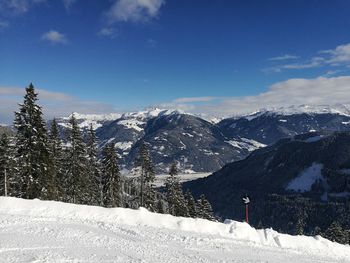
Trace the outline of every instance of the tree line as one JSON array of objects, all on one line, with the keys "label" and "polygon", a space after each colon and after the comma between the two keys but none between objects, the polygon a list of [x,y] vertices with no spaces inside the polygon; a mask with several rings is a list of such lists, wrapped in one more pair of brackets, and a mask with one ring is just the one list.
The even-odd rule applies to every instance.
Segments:
[{"label": "tree line", "polygon": [[133,172],[135,176],[129,178],[122,176],[118,162],[118,156],[114,143],[107,143],[100,152],[95,131],[91,125],[85,135],[81,130],[76,119],[72,113],[64,133],[64,141],[56,120],[52,120],[49,129],[43,117],[42,107],[38,103],[38,95],[31,83],[26,89],[23,103],[19,104],[19,110],[15,112],[14,127],[17,133],[12,137],[2,133],[0,140],[0,195],[31,199],[53,200],[77,204],[94,205],[109,207],[122,207],[133,208],[144,207],[153,212],[166,213],[178,216],[215,220],[211,206],[203,194],[199,200],[195,200],[190,192],[183,193],[182,187],[178,175],[177,164],[173,163],[169,169],[169,176],[166,181],[164,193],[154,187],[155,175],[155,169],[146,143],[142,142],[135,160]]}]

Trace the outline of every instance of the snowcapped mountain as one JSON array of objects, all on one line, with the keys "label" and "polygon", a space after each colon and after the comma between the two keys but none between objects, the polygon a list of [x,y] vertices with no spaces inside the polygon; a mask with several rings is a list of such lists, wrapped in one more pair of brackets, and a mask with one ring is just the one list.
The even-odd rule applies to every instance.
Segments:
[{"label": "snowcapped mountain", "polygon": [[243,117],[248,118],[246,119],[251,120],[263,114],[268,113],[274,115],[282,115],[286,116],[290,115],[307,114],[336,114],[346,116],[350,116],[350,105],[339,104],[331,105],[308,105],[305,104],[301,105],[293,105],[285,107],[274,107],[263,109],[259,111],[248,114],[247,115],[237,116],[238,118]]},{"label": "snowcapped mountain", "polygon": [[[273,227],[289,233],[294,233],[298,220],[302,220],[308,227],[305,232],[311,233],[316,226],[325,229],[334,221],[338,220],[343,225],[350,229],[350,208],[347,204],[350,199],[350,132],[312,132],[281,140],[270,146],[252,152],[246,159],[228,164],[218,171],[205,178],[186,183],[184,187],[189,189],[197,195],[204,193],[212,204],[215,211],[222,216],[237,219],[242,217],[244,212],[240,198],[246,194],[250,195],[252,200],[251,209],[254,215],[252,221],[253,225],[261,224],[265,227]],[[300,213],[302,213],[304,218],[300,219]]]},{"label": "snowcapped mountain", "polygon": [[[96,131],[101,147],[107,143],[113,142],[118,150],[122,164],[126,167],[131,167],[141,141],[149,143],[152,156],[159,172],[165,172],[172,161],[176,160],[180,163],[182,172],[213,172],[229,162],[242,159],[256,149],[272,144],[281,139],[312,131],[343,131],[350,130],[350,112],[345,105],[327,106],[312,106],[302,105],[283,108],[265,110],[248,115],[223,119],[202,117],[175,110],[169,110],[155,109],[121,114],[117,113],[102,115],[90,115],[74,113],[81,128],[85,130],[92,124]],[[59,125],[63,128],[67,127],[69,117],[58,118]]]},{"label": "snowcapped mountain", "polygon": [[349,246],[341,245],[327,240],[319,236],[314,237],[285,235],[271,229],[255,229],[245,223],[229,220],[224,223],[152,213],[143,208],[136,210],[121,208],[106,208],[72,204],[50,201],[28,200],[5,197],[0,197],[0,226],[1,262],[141,262],[234,262],[243,262],[298,263],[321,262],[325,263],[344,262],[349,262],[350,254]]},{"label": "snowcapped mountain", "polygon": [[[253,140],[237,137],[226,138],[216,124],[207,121],[197,116],[189,114],[176,110],[170,110],[152,109],[152,110],[121,114],[97,115],[85,115],[74,113],[80,127],[84,130],[92,124],[100,141],[101,148],[107,143],[114,143],[117,149],[121,159],[121,163],[127,168],[131,168],[137,153],[139,145],[143,141],[149,144],[152,158],[157,168],[157,172],[165,172],[174,160],[178,161],[183,172],[191,173],[196,172],[211,172],[221,168],[225,163],[241,159],[247,155],[251,151],[264,146],[264,145]],[[63,129],[68,127],[69,116],[57,119],[59,125]]]},{"label": "snowcapped mountain", "polygon": [[95,130],[100,127],[105,123],[115,120],[121,117],[122,115],[118,113],[102,114],[82,114],[74,112],[75,113],[73,113],[67,117],[58,118],[57,120],[59,125],[63,127],[70,127],[67,125],[72,115],[75,117],[81,129],[88,129],[91,124],[94,130]]},{"label": "snowcapped mountain", "polygon": [[242,137],[254,140],[267,145],[274,143],[282,138],[286,138],[312,131],[345,131],[350,130],[350,110],[345,105],[327,106],[314,106],[302,105],[300,106],[295,106],[280,108],[259,111],[248,115],[224,119],[217,124],[227,137]]}]

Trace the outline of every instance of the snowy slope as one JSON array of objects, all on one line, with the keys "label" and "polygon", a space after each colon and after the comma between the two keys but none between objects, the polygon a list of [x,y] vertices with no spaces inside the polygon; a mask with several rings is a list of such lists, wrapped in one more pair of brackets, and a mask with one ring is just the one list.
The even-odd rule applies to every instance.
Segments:
[{"label": "snowy slope", "polygon": [[350,105],[336,104],[334,105],[294,105],[286,107],[277,107],[265,109],[245,115],[236,117],[244,117],[249,120],[252,120],[264,114],[279,115],[283,116],[303,114],[338,114],[344,116],[350,116]]},{"label": "snowy slope", "polygon": [[134,210],[120,208],[110,209],[46,201],[17,199],[0,197],[0,262],[271,262],[300,262],[350,262],[350,247],[330,242],[320,237],[291,236],[278,233],[272,230],[257,230],[244,223],[228,221],[224,224],[212,222],[201,219],[189,219],[151,213],[144,209]]}]

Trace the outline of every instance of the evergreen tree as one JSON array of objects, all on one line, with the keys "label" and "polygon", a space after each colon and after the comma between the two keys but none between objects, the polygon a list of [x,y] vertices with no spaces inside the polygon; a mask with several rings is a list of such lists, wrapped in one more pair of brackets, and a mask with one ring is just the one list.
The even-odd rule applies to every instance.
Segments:
[{"label": "evergreen tree", "polygon": [[322,235],[322,232],[320,227],[316,226],[313,231],[313,235],[315,236],[320,235]]},{"label": "evergreen tree", "polygon": [[102,183],[103,201],[103,205],[107,207],[111,207],[122,206],[121,179],[120,171],[118,164],[118,160],[115,147],[113,143],[108,144],[104,147],[103,154],[103,158],[102,163],[103,167],[102,174]]},{"label": "evergreen tree", "polygon": [[170,214],[174,215],[175,216],[182,216],[186,217],[189,216],[187,205],[184,196],[179,179],[177,175],[178,174],[177,165],[176,163],[173,163],[170,168],[169,172],[169,176],[166,181],[165,185],[167,190],[167,200]]},{"label": "evergreen tree", "polygon": [[304,207],[300,207],[298,210],[297,215],[297,217],[295,225],[295,235],[303,235],[306,224],[307,215],[305,211]]},{"label": "evergreen tree", "polygon": [[189,190],[187,190],[185,196],[186,201],[187,203],[188,213],[191,218],[196,218],[198,217],[197,210],[197,205],[195,200],[193,196]]},{"label": "evergreen tree", "polygon": [[155,179],[155,173],[153,164],[148,150],[146,144],[142,141],[140,148],[138,157],[136,159],[136,165],[140,171],[140,190],[139,192],[140,206],[145,207],[152,211],[156,211],[156,196],[155,191],[153,187],[153,183]]},{"label": "evergreen tree", "polygon": [[56,119],[53,119],[50,129],[49,138],[50,161],[51,167],[51,175],[48,181],[48,196],[53,200],[64,200],[64,193],[63,182],[64,184],[63,175],[64,171],[63,170],[63,156],[62,143]]},{"label": "evergreen tree", "polygon": [[95,132],[91,124],[87,136],[87,144],[88,166],[88,170],[87,168],[88,176],[88,189],[91,198],[89,203],[94,205],[103,204],[102,199],[102,187],[100,169],[100,163],[98,157],[98,151],[97,140]]},{"label": "evergreen tree", "polygon": [[5,133],[1,135],[0,144],[0,196],[9,196],[10,176],[11,166],[10,168],[11,160],[10,143],[8,138],[6,134]]},{"label": "evergreen tree", "polygon": [[338,222],[334,221],[328,228],[324,233],[325,237],[326,238],[332,241],[337,242],[343,244],[347,244],[348,242],[348,237],[347,233],[341,226]]},{"label": "evergreen tree", "polygon": [[157,208],[157,213],[163,214],[165,213],[164,204],[162,200],[160,199],[158,199]]},{"label": "evergreen tree", "polygon": [[299,217],[297,220],[297,221],[295,225],[295,234],[298,235],[303,235],[304,233],[305,222],[304,219]]},{"label": "evergreen tree", "polygon": [[16,137],[16,145],[18,165],[17,169],[21,180],[21,185],[20,196],[29,199],[43,197],[44,199],[47,194],[47,176],[49,176],[49,154],[47,133],[44,120],[42,116],[42,108],[37,104],[38,96],[34,89],[34,87],[31,83],[26,89],[26,93],[23,104],[19,104],[20,108],[18,112],[15,112],[15,117],[14,126],[17,130]]},{"label": "evergreen tree", "polygon": [[200,197],[200,198],[198,201],[198,216],[201,218],[213,221],[216,221],[214,215],[213,216],[213,211],[211,205],[207,199],[206,199],[204,194],[203,193]]},{"label": "evergreen tree", "polygon": [[67,141],[68,145],[66,149],[65,164],[67,168],[66,174],[65,183],[66,200],[73,203],[77,203],[88,204],[90,199],[90,195],[88,191],[87,164],[88,163],[86,151],[86,146],[83,140],[81,132],[73,113],[69,121],[70,127],[67,132]]}]

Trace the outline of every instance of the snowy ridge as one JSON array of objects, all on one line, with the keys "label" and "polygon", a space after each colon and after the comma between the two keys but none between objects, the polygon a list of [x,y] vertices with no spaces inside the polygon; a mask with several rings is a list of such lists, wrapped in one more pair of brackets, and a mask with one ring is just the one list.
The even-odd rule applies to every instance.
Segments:
[{"label": "snowy ridge", "polygon": [[262,109],[258,111],[244,115],[236,116],[235,118],[245,117],[249,121],[256,118],[262,115],[268,114],[273,115],[285,115],[285,116],[297,114],[304,114],[302,113],[311,114],[337,114],[345,116],[350,116],[350,105],[337,104],[335,105],[294,105],[286,107],[274,107]]},{"label": "snowy ridge", "polygon": [[75,112],[73,113],[67,117],[62,117],[62,119],[68,120],[74,115],[75,118],[78,119],[83,119],[87,121],[103,121],[114,120],[120,118],[122,115],[119,113],[100,114],[82,114]]},{"label": "snowy ridge", "polygon": [[133,129],[139,132],[143,130],[142,125],[144,125],[146,121],[152,118],[160,116],[165,116],[175,114],[188,114],[182,111],[178,110],[163,109],[156,108],[143,111],[122,113],[96,114],[82,114],[75,112],[71,114],[67,117],[58,118],[59,122],[58,123],[61,127],[69,128],[69,124],[67,124],[69,120],[73,115],[78,120],[78,124],[80,128],[89,128],[91,124],[94,130],[103,126],[103,123],[110,121],[120,120],[119,124],[123,125],[130,129]]},{"label": "snowy ridge", "polygon": [[[77,240],[78,244],[73,243],[76,249],[69,247],[74,255],[81,247],[81,242],[85,244],[84,238],[89,238],[86,242],[91,245],[105,249],[100,258],[98,250],[90,258],[86,258],[82,261],[97,262],[109,255],[111,248],[114,252],[116,247],[120,247],[119,242],[130,237],[133,241],[128,240],[132,255],[127,253],[128,262],[138,261],[137,250],[145,244],[138,243],[138,235],[144,231],[148,231],[147,234],[157,232],[156,236],[151,241],[147,241],[147,235],[142,235],[140,242],[151,242],[148,250],[157,250],[157,254],[169,253],[170,246],[165,245],[169,237],[174,243],[174,238],[184,246],[190,242],[207,242],[208,246],[212,239],[216,246],[223,245],[221,249],[217,250],[218,255],[208,254],[208,258],[196,261],[207,262],[214,262],[214,257],[226,257],[226,261],[232,257],[232,249],[237,246],[250,251],[250,257],[255,255],[254,251],[259,251],[256,261],[251,260],[248,262],[260,262],[264,259],[270,262],[280,262],[278,258],[261,258],[267,250],[276,256],[281,256],[288,262],[319,262],[322,257],[322,262],[331,262],[335,260],[342,260],[342,262],[349,262],[350,256],[350,247],[331,242],[321,237],[292,236],[279,233],[271,229],[257,230],[244,223],[228,220],[223,223],[213,222],[201,219],[184,218],[152,213],[142,208],[138,210],[119,208],[108,209],[99,207],[69,204],[51,201],[27,200],[5,197],[0,197],[0,238],[2,258],[16,260],[23,259],[27,253],[37,253],[35,259],[41,258],[37,255],[43,250],[46,258],[46,262],[53,258],[60,258],[70,262],[74,261],[74,257],[62,258],[62,253],[65,257],[68,252],[62,251],[62,245],[56,239],[62,238],[62,242],[70,242],[70,239]],[[176,262],[193,262],[197,260],[167,254]],[[19,232],[21,244],[14,244],[17,230]],[[162,258],[157,257],[146,262],[162,262]],[[35,242],[25,239],[34,235],[35,233]],[[6,232],[8,228],[12,238],[8,240]],[[10,228],[11,224],[20,224],[19,227]],[[32,249],[23,249],[30,245],[37,247]],[[88,251],[83,249],[85,258],[89,255]],[[147,257],[147,250],[141,253],[143,257]],[[43,236],[42,244],[35,243]],[[118,256],[122,250],[124,255],[127,248],[118,251]],[[306,261],[298,261],[298,257],[302,258]],[[118,234],[114,240],[113,234]],[[13,256],[12,251],[18,251]],[[120,262],[125,262],[119,257]],[[201,252],[205,255],[205,249]],[[292,261],[287,261],[289,257]],[[225,245],[228,241],[229,246]],[[191,249],[187,247],[183,249]]]}]

